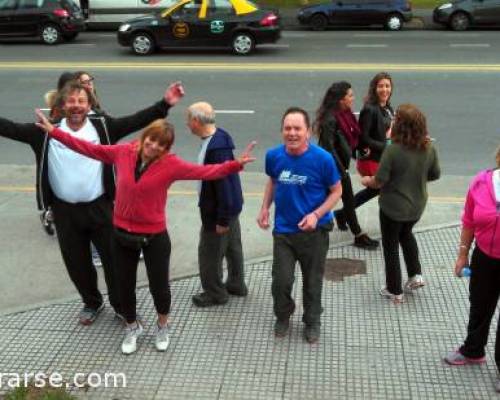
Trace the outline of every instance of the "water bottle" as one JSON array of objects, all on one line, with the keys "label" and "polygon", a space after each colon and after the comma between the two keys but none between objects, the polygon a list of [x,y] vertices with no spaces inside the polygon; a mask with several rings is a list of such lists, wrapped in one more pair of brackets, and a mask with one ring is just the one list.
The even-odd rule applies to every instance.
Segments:
[{"label": "water bottle", "polygon": [[470,277],[472,272],[469,266],[468,267],[467,265],[462,268],[460,276],[463,277]]}]

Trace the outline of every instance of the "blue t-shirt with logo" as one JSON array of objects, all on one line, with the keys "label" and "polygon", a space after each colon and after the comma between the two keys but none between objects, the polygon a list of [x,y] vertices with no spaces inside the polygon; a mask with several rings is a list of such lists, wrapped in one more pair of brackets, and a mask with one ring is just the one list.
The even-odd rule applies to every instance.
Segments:
[{"label": "blue t-shirt with logo", "polygon": [[[275,191],[274,195],[275,209],[274,233],[295,233],[301,231],[298,224],[304,216],[314,211],[323,203],[330,192],[330,187],[334,185],[340,180],[340,176],[331,154],[318,146],[313,144],[309,144],[308,150],[299,156],[287,154],[284,144],[272,149],[266,153],[265,168],[266,174],[273,180]],[[332,221],[332,213],[328,211],[318,222],[318,227]]]}]

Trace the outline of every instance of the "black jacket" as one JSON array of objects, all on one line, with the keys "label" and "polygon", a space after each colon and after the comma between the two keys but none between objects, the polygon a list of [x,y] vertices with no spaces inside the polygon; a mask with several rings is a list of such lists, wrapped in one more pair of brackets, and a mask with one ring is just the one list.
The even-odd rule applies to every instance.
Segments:
[{"label": "black jacket", "polygon": [[332,154],[339,170],[343,175],[349,168],[350,160],[353,155],[351,148],[333,113],[329,113],[324,119],[324,120],[319,127],[319,132],[318,145],[325,149],[327,151]]},{"label": "black jacket", "polygon": [[[366,147],[370,148],[370,153],[367,159],[379,161],[386,145],[386,134],[388,127],[385,121],[387,118],[385,110],[377,104],[370,104],[366,103],[360,113],[359,122],[361,130],[360,142],[357,148],[362,149]],[[391,106],[387,105],[392,114],[393,113]]]},{"label": "black jacket", "polygon": [[[37,203],[39,209],[47,209],[52,203],[54,196],[50,187],[48,177],[48,143],[50,139],[47,134],[33,123],[16,123],[0,117],[0,136],[15,140],[24,143],[29,144],[35,154],[36,160],[36,177]],[[113,118],[106,114],[92,114],[87,116],[95,128],[99,136],[101,144],[114,144],[125,136],[143,128],[153,121],[166,116],[170,107],[165,101],[161,100],[155,104],[132,115],[119,118]],[[114,171],[112,166],[104,164],[102,178],[106,197],[113,201],[115,193]]]},{"label": "black jacket", "polygon": [[[242,210],[243,198],[240,178],[238,172],[227,176],[221,179],[209,181],[202,181],[199,204],[202,222],[203,227],[208,230],[215,230],[215,225],[228,226],[231,219],[237,217]],[[228,160],[234,160],[233,150],[235,146],[231,137],[228,133],[218,127],[207,147],[204,162],[204,164],[212,164],[221,163]]]}]

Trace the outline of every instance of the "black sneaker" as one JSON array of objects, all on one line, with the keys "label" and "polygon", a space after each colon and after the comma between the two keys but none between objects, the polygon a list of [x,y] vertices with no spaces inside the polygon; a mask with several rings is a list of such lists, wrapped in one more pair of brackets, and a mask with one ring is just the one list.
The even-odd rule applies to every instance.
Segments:
[{"label": "black sneaker", "polygon": [[304,335],[307,342],[311,344],[317,343],[319,341],[320,333],[320,325],[318,324],[313,324],[311,325],[306,325],[304,331]]},{"label": "black sneaker", "polygon": [[379,247],[379,242],[376,240],[371,239],[366,233],[363,233],[355,237],[354,242],[354,246],[364,249],[369,250],[374,250]]},{"label": "black sneaker", "polygon": [[285,337],[287,335],[289,328],[289,319],[282,320],[278,319],[277,319],[274,326],[274,335],[279,338]]},{"label": "black sneaker", "polygon": [[226,286],[226,289],[229,294],[234,296],[245,297],[248,295],[248,289],[246,285],[242,286],[244,287],[237,288],[230,286]]},{"label": "black sneaker", "polygon": [[49,210],[45,210],[40,214],[40,218],[42,226],[44,230],[48,235],[52,236],[56,233],[55,232],[53,224],[53,219],[52,212]]},{"label": "black sneaker", "polygon": [[203,292],[192,296],[192,298],[193,304],[199,307],[209,307],[213,306],[226,304],[228,302],[228,298],[221,300],[216,299],[210,296],[207,293]]},{"label": "black sneaker", "polygon": [[343,214],[341,212],[337,211],[333,213],[334,214],[337,226],[339,230],[343,231],[347,231],[348,229],[347,223],[345,218]]}]

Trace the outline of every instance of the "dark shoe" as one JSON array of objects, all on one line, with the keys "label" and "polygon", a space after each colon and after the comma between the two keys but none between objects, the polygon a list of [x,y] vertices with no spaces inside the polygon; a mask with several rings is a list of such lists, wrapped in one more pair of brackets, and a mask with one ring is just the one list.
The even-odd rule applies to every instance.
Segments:
[{"label": "dark shoe", "polygon": [[274,331],[275,337],[281,338],[286,336],[288,332],[289,328],[289,319],[287,319],[283,320],[277,319],[274,326]]},{"label": "dark shoe", "polygon": [[307,342],[311,344],[317,343],[319,341],[320,333],[320,325],[318,324],[314,324],[312,325],[306,325],[304,331],[304,335]]},{"label": "dark shoe", "polygon": [[370,250],[374,250],[379,247],[379,242],[376,240],[371,239],[366,233],[363,233],[355,237],[354,242],[354,246],[364,249]]},{"label": "dark shoe", "polygon": [[209,307],[213,306],[226,304],[229,300],[226,298],[222,300],[218,300],[213,298],[206,293],[202,292],[193,296],[192,297],[193,304],[199,307]]},{"label": "dark shoe", "polygon": [[248,289],[246,285],[242,286],[244,287],[238,288],[233,287],[229,286],[226,286],[226,289],[229,294],[234,296],[245,297],[248,295]]},{"label": "dark shoe", "polygon": [[104,307],[104,303],[103,303],[96,309],[92,309],[88,307],[85,307],[80,311],[79,316],[79,323],[83,325],[91,325],[97,318],[99,314],[103,311]]},{"label": "dark shoe", "polygon": [[340,212],[336,211],[334,214],[337,226],[339,230],[343,231],[347,231],[348,229],[347,223],[345,217]]},{"label": "dark shoe", "polygon": [[53,236],[55,232],[53,224],[53,218],[52,211],[50,210],[45,210],[40,214],[40,218],[42,226],[44,230],[48,235]]}]

